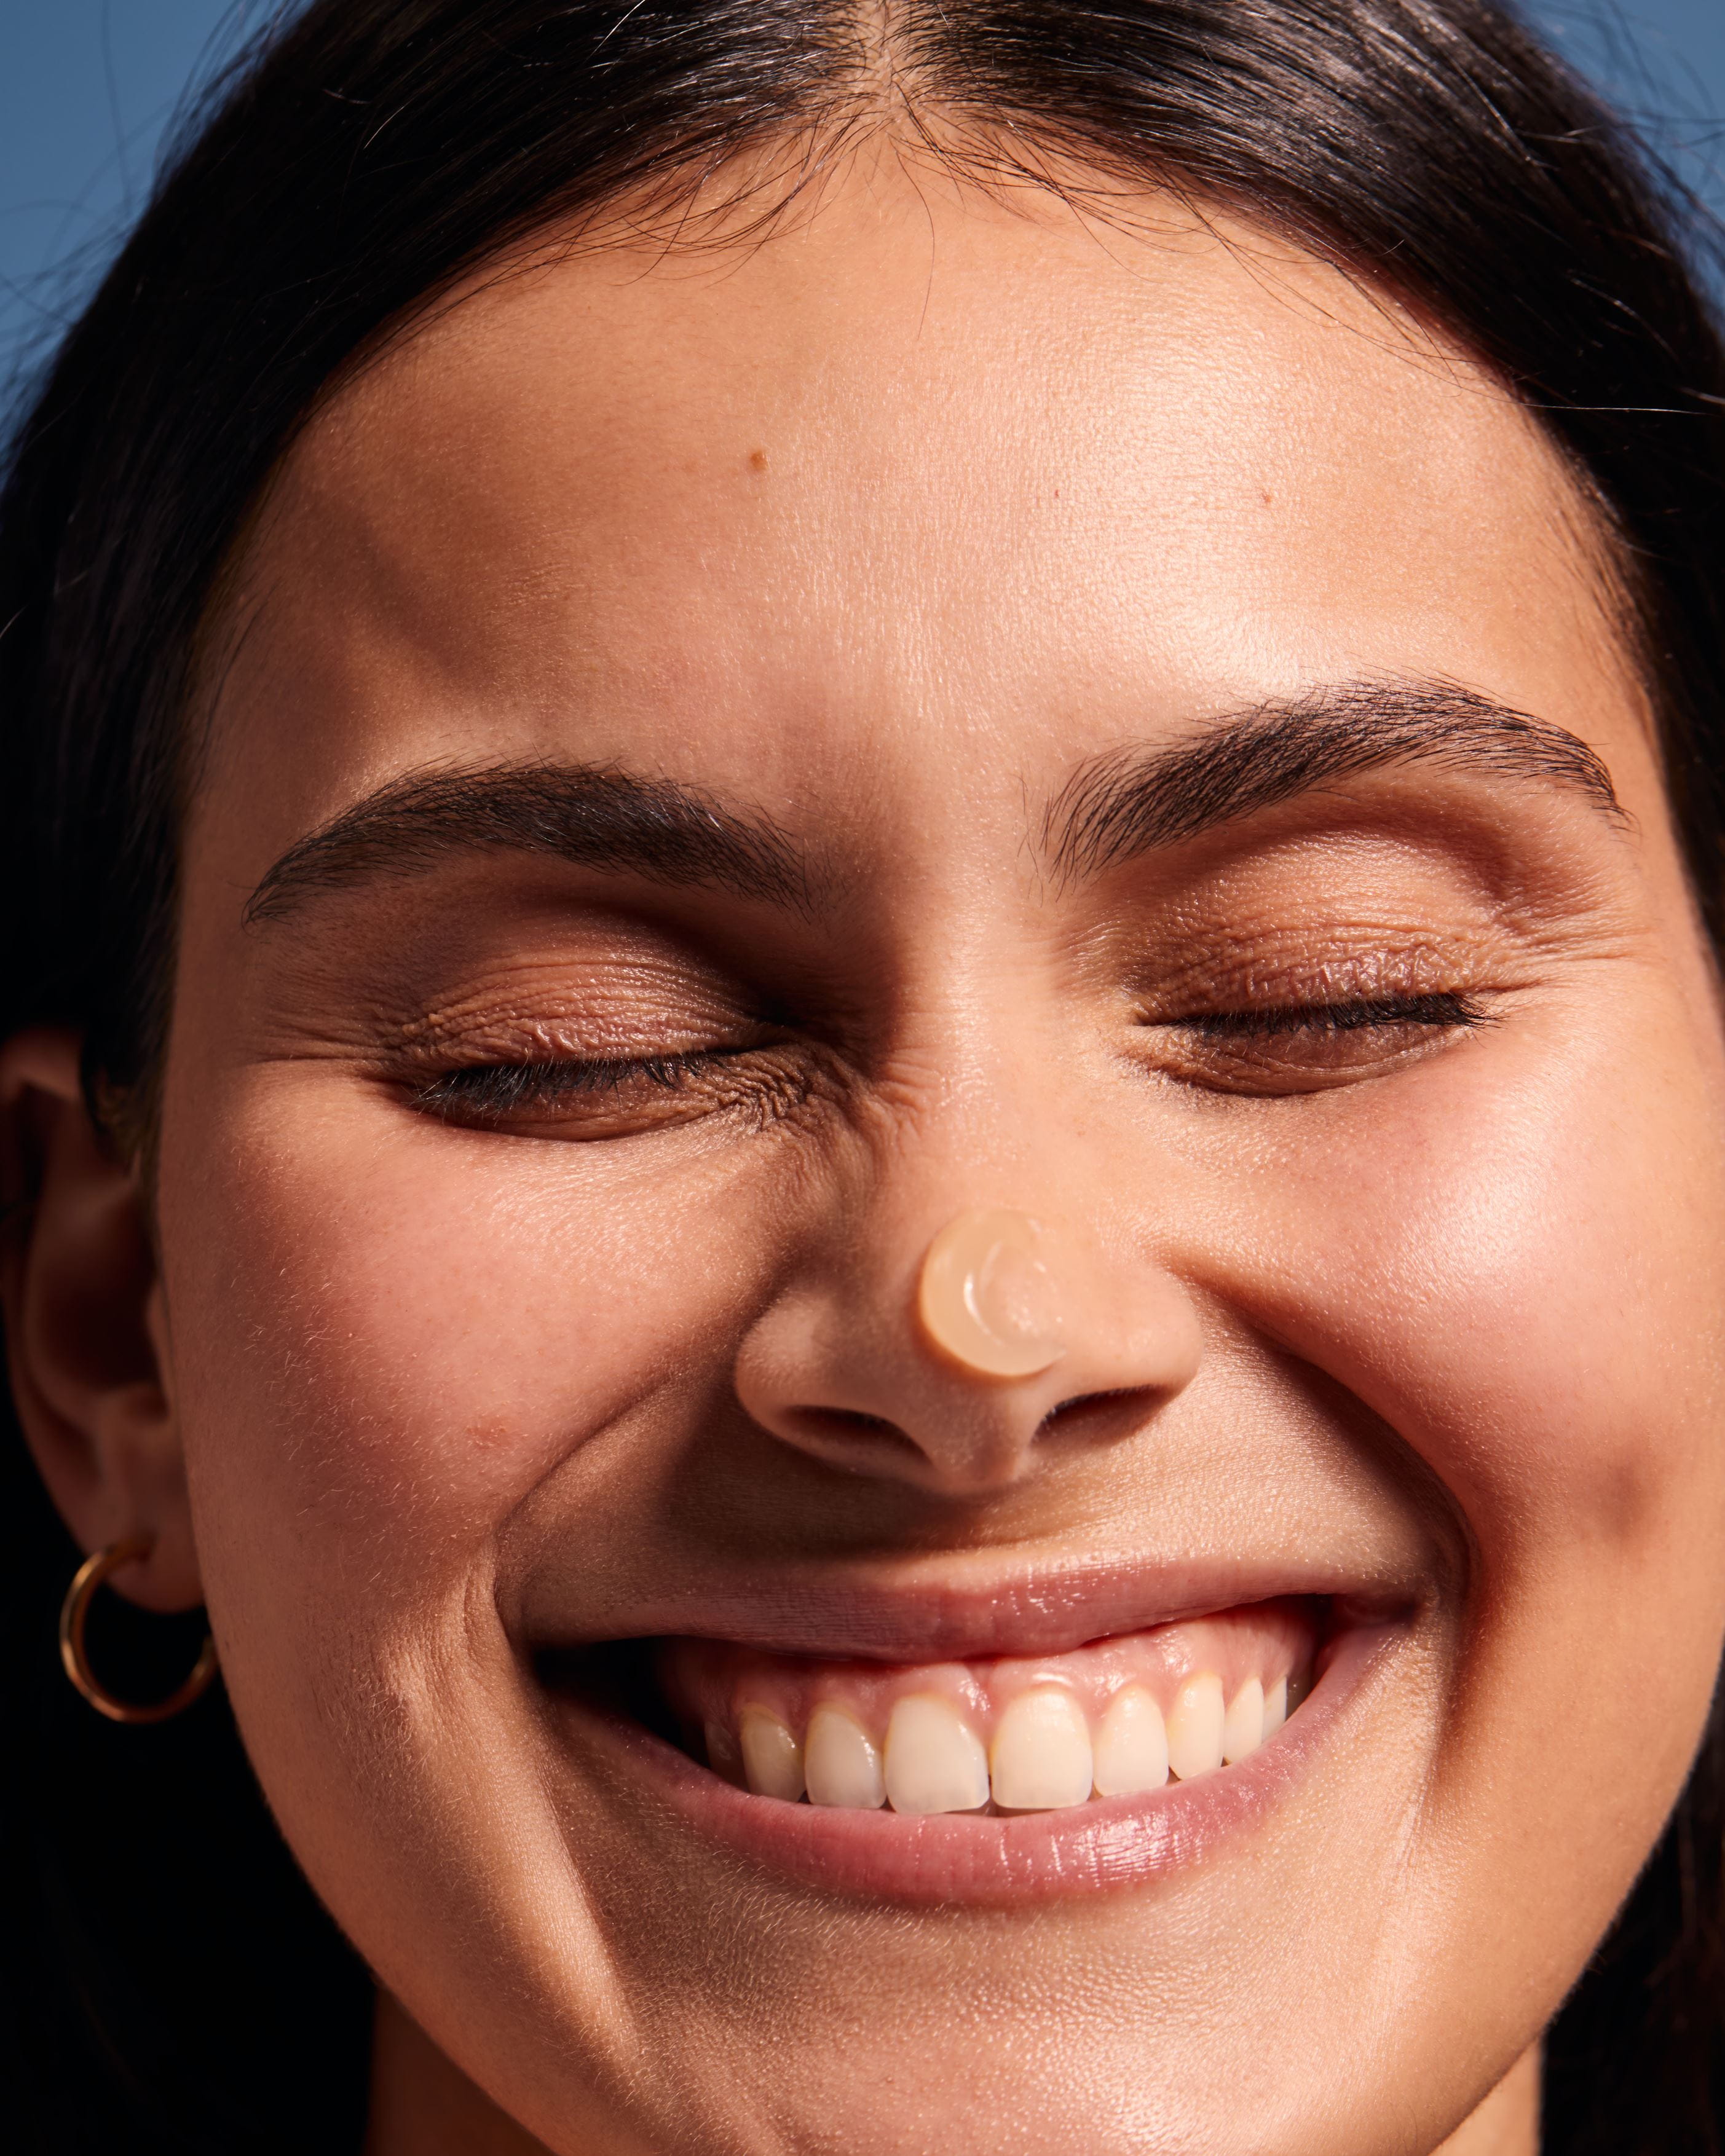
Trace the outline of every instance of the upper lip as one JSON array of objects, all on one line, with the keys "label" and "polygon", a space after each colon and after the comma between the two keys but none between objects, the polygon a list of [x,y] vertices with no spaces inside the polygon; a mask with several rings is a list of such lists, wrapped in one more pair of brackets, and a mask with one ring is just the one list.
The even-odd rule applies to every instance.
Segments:
[{"label": "upper lip", "polygon": [[[890,1581],[802,1567],[773,1568],[750,1579],[707,1580],[651,1598],[631,1609],[626,1629],[606,1628],[608,1639],[676,1635],[710,1638],[798,1656],[916,1663],[1059,1654],[1103,1637],[1131,1633],[1283,1597],[1328,1597],[1356,1622],[1407,1614],[1422,1598],[1409,1583],[1343,1576],[1333,1565],[1254,1559],[1143,1563],[1124,1558],[1001,1569],[952,1556],[896,1563]],[[598,1644],[598,1635],[547,1627],[534,1644],[549,1648]]]}]

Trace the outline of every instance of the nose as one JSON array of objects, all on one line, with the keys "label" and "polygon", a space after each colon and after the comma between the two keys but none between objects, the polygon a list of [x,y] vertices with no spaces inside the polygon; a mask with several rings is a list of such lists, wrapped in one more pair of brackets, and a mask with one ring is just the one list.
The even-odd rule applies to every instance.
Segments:
[{"label": "nose", "polygon": [[1001,1207],[970,1208],[866,1261],[834,1262],[798,1278],[754,1326],[741,1348],[735,1376],[739,1399],[752,1418],[791,1446],[839,1468],[958,1495],[1007,1488],[1032,1471],[1040,1442],[1096,1421],[1084,1413],[1108,1402],[1110,1430],[1144,1419],[1191,1382],[1202,1352],[1198,1317],[1185,1288],[1168,1270],[1140,1255],[1119,1260],[1070,1224]]}]

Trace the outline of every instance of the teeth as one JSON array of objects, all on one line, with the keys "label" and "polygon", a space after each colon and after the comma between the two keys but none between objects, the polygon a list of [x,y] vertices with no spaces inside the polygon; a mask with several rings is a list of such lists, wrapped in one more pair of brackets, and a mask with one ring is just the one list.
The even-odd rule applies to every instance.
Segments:
[{"label": "teeth", "polygon": [[1223,1732],[1223,1763],[1230,1764],[1249,1757],[1263,1742],[1265,1729],[1265,1697],[1261,1681],[1255,1676],[1242,1686],[1227,1711]]},{"label": "teeth", "polygon": [[1168,1738],[1160,1706],[1144,1687],[1133,1685],[1121,1690],[1110,1703],[1096,1738],[1094,1754],[1094,1786],[1097,1794],[1104,1797],[1137,1794],[1163,1786],[1168,1777],[1169,1757]]},{"label": "teeth", "polygon": [[803,1766],[809,1799],[814,1804],[860,1809],[876,1809],[886,1802],[886,1789],[879,1750],[859,1724],[844,1710],[824,1703],[814,1711],[807,1732]]},{"label": "teeth", "polygon": [[1219,1768],[1223,1763],[1224,1711],[1221,1680],[1217,1675],[1207,1672],[1190,1677],[1182,1686],[1166,1721],[1171,1769],[1182,1780],[1189,1780]]},{"label": "teeth", "polygon": [[737,1738],[727,1723],[709,1718],[703,1727],[708,1763],[714,1772],[734,1785],[742,1786],[744,1779]]},{"label": "teeth", "polygon": [[891,1706],[884,1740],[871,1731],[867,1695],[821,1697],[801,1735],[785,1714],[752,1699],[741,1705],[734,1723],[710,1718],[703,1725],[708,1764],[721,1777],[758,1795],[832,1808],[874,1810],[889,1804],[900,1813],[919,1815],[980,1810],[1031,1812],[1080,1806],[1091,1799],[1137,1795],[1245,1761],[1280,1729],[1311,1688],[1312,1676],[1303,1669],[1266,1686],[1260,1676],[1247,1677],[1228,1703],[1220,1676],[1212,1670],[1188,1676],[1167,1711],[1144,1682],[1131,1682],[1111,1693],[1093,1733],[1083,1697],[1055,1677],[1038,1676],[999,1712],[987,1746],[963,1711],[942,1692],[901,1694]]},{"label": "teeth", "polygon": [[1069,1692],[1056,1686],[1041,1686],[1019,1695],[1004,1711],[997,1727],[992,1750],[992,1787],[994,1803],[1004,1809],[1026,1810],[1061,1808],[1084,1804],[1091,1796],[1093,1777],[1092,1750],[1086,1718],[1078,1702]]},{"label": "teeth", "polygon": [[981,1742],[948,1702],[931,1695],[911,1695],[900,1697],[892,1707],[885,1747],[885,1787],[892,1808],[900,1813],[929,1814],[977,1810],[989,1801],[988,1763]]},{"label": "teeth", "polygon": [[747,1785],[752,1793],[794,1802],[803,1795],[804,1788],[803,1751],[789,1728],[775,1714],[758,1706],[745,1706],[741,1714],[739,1736]]}]

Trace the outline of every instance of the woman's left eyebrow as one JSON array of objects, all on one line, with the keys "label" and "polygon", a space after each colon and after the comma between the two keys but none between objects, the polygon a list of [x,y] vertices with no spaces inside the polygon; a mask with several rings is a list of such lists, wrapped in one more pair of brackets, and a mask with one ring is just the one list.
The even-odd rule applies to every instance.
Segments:
[{"label": "woman's left eyebrow", "polygon": [[811,902],[810,880],[801,854],[787,835],[762,814],[728,808],[680,781],[631,773],[614,765],[536,763],[449,768],[408,773],[377,788],[291,845],[261,879],[243,910],[246,925],[280,921],[317,894],[423,873],[449,856],[490,850],[533,854],[668,885],[711,886],[762,902],[806,911]]},{"label": "woman's left eyebrow", "polygon": [[1211,719],[1190,737],[1171,746],[1114,751],[1083,765],[1049,805],[1040,832],[1041,848],[1058,880],[1072,880],[1104,870],[1158,848],[1189,841],[1219,826],[1276,807],[1321,787],[1399,764],[1439,765],[1497,779],[1536,780],[1578,792],[1615,826],[1629,824],[1603,761],[1574,733],[1471,690],[1445,682],[1349,680],[1325,685],[1296,699],[1264,703]]}]

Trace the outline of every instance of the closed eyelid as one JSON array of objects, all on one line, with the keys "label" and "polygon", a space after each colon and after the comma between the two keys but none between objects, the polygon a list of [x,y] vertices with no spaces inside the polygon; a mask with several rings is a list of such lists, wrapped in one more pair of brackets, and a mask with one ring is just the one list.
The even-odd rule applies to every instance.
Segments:
[{"label": "closed eyelid", "polygon": [[1473,998],[1453,990],[1438,993],[1345,1002],[1289,1003],[1200,1013],[1163,1023],[1189,1028],[1212,1037],[1268,1035],[1306,1031],[1334,1033],[1412,1025],[1430,1027],[1472,1025],[1490,1022],[1490,1014],[1481,1009]]},{"label": "closed eyelid", "polygon": [[408,1091],[406,1105],[419,1114],[477,1131],[510,1135],[610,1139],[662,1130],[717,1111],[744,1111],[759,1128],[808,1102],[818,1087],[819,1075],[806,1060],[761,1047],[737,1047],[615,1059],[561,1058],[537,1062],[475,1063],[443,1070]]}]

